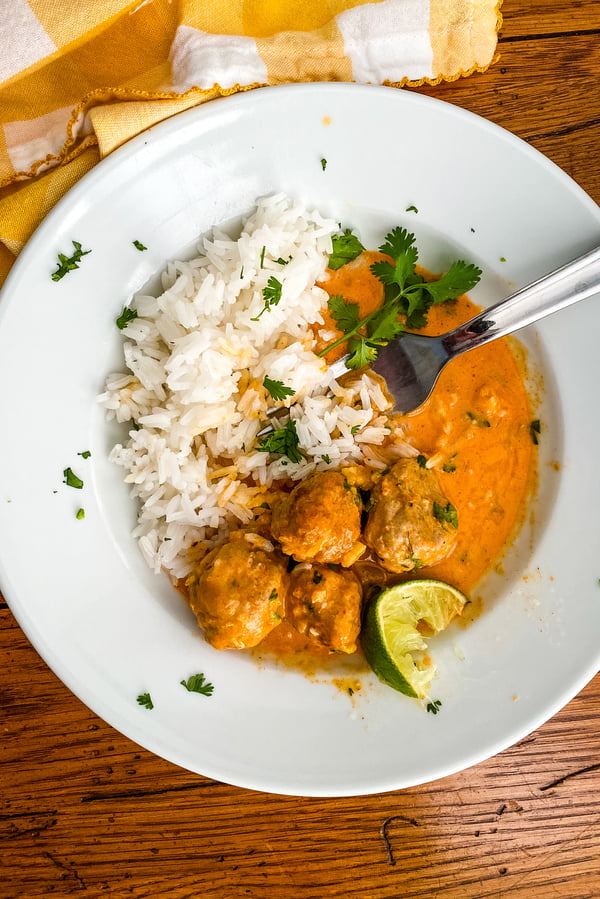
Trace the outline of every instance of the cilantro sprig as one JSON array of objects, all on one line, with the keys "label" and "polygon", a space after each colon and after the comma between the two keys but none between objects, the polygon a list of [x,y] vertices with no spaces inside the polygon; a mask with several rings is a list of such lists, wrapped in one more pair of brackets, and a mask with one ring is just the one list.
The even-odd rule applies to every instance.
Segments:
[{"label": "cilantro sprig", "polygon": [[58,253],[58,263],[56,271],[52,273],[51,277],[53,281],[59,281],[69,272],[79,268],[79,263],[82,257],[92,252],[91,250],[83,250],[81,243],[72,240],[74,248],[73,254],[69,257],[62,253]]},{"label": "cilantro sprig", "polygon": [[299,440],[296,428],[296,422],[291,419],[286,422],[284,427],[276,430],[261,441],[257,448],[259,451],[283,455],[287,456],[289,460],[295,463],[301,462],[303,458],[298,448]]},{"label": "cilantro sprig", "polygon": [[[426,281],[416,270],[418,251],[415,245],[415,235],[400,227],[396,227],[389,232],[379,250],[392,261],[382,260],[372,263],[370,270],[385,287],[382,307],[361,318],[358,304],[350,302],[338,295],[331,297],[328,304],[331,315],[342,336],[326,346],[318,355],[323,356],[332,349],[348,341],[347,368],[360,368],[375,360],[380,348],[397,337],[405,330],[422,328],[426,323],[427,314],[431,306],[462,295],[474,287],[481,277],[481,271],[477,266],[460,260],[453,263],[445,274],[435,281]],[[361,253],[363,247],[348,229],[337,239],[341,241],[333,266],[331,256],[328,267],[336,269]]]},{"label": "cilantro sprig", "polygon": [[380,248],[380,252],[390,257],[394,263],[383,260],[373,263],[370,271],[384,284],[384,305],[396,304],[400,313],[404,314],[407,328],[422,328],[426,323],[426,315],[431,306],[451,299],[455,299],[470,290],[479,282],[481,271],[477,266],[460,260],[453,263],[447,272],[438,279],[428,282],[414,270],[418,259],[418,251],[415,245],[415,235],[400,227],[396,227],[386,235],[384,244]]},{"label": "cilantro sprig", "polygon": [[258,321],[264,312],[268,311],[272,306],[276,306],[280,301],[282,297],[282,285],[280,281],[272,275],[267,282],[267,286],[263,288],[262,293],[264,301],[264,306],[258,315],[250,319],[253,321]]},{"label": "cilantro sprig", "polygon": [[296,391],[291,388],[286,386],[282,381],[269,378],[268,376],[265,376],[263,380],[263,385],[274,401],[280,401],[286,398],[295,395]]}]

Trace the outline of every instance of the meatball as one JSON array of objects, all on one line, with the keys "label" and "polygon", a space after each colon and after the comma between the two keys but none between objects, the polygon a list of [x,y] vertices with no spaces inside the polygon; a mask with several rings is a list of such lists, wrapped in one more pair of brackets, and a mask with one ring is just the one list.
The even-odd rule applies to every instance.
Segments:
[{"label": "meatball", "polygon": [[362,590],[359,581],[352,572],[326,565],[313,565],[303,564],[292,570],[287,601],[287,618],[299,633],[306,635],[314,642],[333,651],[351,653],[356,652],[361,623]]},{"label": "meatball", "polygon": [[256,646],[279,624],[285,614],[285,597],[288,586],[287,560],[264,538],[256,534],[238,532],[226,543],[207,554],[187,580],[189,603],[208,642],[217,649],[242,649]]},{"label": "meatball", "polygon": [[372,506],[369,512],[364,538],[368,546],[374,550],[382,566],[392,572],[398,573],[418,567],[431,565],[447,557],[455,545],[457,537],[456,521],[452,521],[448,501],[442,492],[435,472],[421,467],[415,459],[401,459],[378,481],[371,495]]},{"label": "meatball", "polygon": [[359,543],[361,520],[361,502],[357,490],[350,486],[339,472],[326,471],[315,473],[295,486],[290,493],[282,497],[274,504],[272,518],[272,533],[274,538],[280,542],[283,552],[298,561],[312,561],[351,564],[364,552],[364,545]]}]

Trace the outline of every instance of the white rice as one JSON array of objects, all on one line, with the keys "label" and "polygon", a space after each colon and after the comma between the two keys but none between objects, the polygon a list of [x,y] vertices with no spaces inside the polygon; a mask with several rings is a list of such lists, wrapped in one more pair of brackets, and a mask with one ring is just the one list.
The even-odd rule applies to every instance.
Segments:
[{"label": "white rice", "polygon": [[[313,324],[322,325],[328,296],[315,282],[324,279],[337,223],[302,207],[281,194],[261,199],[237,241],[217,230],[201,240],[197,259],[169,263],[162,277],[163,293],[157,297],[137,295],[130,305],[138,314],[123,330],[126,371],[109,375],[100,402],[118,422],[136,422],[125,443],[114,446],[110,458],[128,471],[125,478],[141,507],[135,534],[147,563],[157,572],[165,569],[174,578],[184,577],[191,568],[187,550],[198,542],[210,547],[223,540],[232,526],[250,522],[274,482],[284,479],[301,480],[313,471],[357,464],[386,467],[377,449],[389,434],[387,398],[376,380],[363,373],[349,385],[340,386],[314,351]],[[256,450],[266,411],[275,404],[261,385],[266,374],[296,391],[285,403],[296,425],[302,462]],[[281,301],[265,310],[263,290],[272,275],[283,285]],[[401,443],[395,452],[410,454],[417,451]]]}]

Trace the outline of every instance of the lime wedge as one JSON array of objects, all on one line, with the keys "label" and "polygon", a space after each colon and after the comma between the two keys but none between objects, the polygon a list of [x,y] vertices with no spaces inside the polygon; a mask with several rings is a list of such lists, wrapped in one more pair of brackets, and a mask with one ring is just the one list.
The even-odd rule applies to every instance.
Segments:
[{"label": "lime wedge", "polygon": [[419,579],[404,582],[385,589],[368,605],[361,640],[366,658],[377,677],[386,684],[408,696],[419,698],[426,697],[436,669],[433,664],[425,665],[412,653],[423,653],[428,647],[422,632],[426,627],[428,632],[436,634],[443,630],[456,615],[460,613],[468,600],[464,594],[450,585],[434,579]]}]

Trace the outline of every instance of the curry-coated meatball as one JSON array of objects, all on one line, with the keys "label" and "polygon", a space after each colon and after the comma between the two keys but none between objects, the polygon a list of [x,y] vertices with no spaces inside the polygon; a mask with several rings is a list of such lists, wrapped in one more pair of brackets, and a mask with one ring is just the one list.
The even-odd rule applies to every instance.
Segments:
[{"label": "curry-coated meatball", "polygon": [[349,485],[339,472],[316,472],[295,486],[290,493],[279,498],[273,506],[272,523],[272,534],[281,544],[283,552],[298,561],[312,561],[351,564],[362,552],[361,544],[357,545],[360,534],[361,503],[357,490]]},{"label": "curry-coated meatball", "polygon": [[457,535],[457,523],[447,499],[442,492],[435,472],[421,467],[415,459],[401,459],[378,481],[371,495],[372,504],[364,534],[365,541],[376,553],[383,567],[392,572],[402,572],[418,567],[431,565],[444,559],[455,546]]},{"label": "curry-coated meatball", "polygon": [[362,589],[358,580],[352,572],[327,565],[306,563],[296,567],[291,573],[289,590],[287,598],[287,617],[297,631],[307,636],[314,642],[333,651],[352,653],[356,651],[361,622]]},{"label": "curry-coated meatball", "polygon": [[289,582],[286,559],[269,542],[257,534],[240,532],[230,537],[230,541],[208,553],[186,580],[190,605],[208,642],[218,649],[242,649],[256,646],[279,624],[285,614],[285,597]]}]

